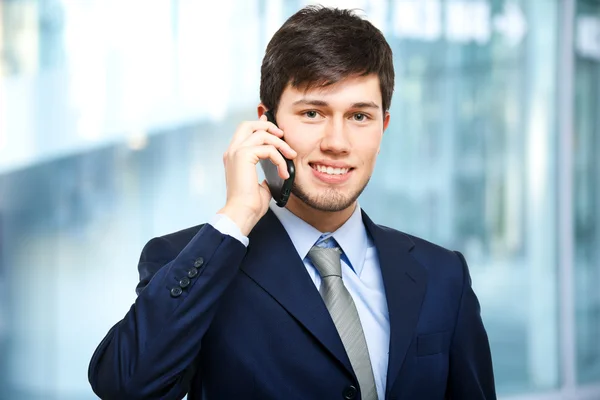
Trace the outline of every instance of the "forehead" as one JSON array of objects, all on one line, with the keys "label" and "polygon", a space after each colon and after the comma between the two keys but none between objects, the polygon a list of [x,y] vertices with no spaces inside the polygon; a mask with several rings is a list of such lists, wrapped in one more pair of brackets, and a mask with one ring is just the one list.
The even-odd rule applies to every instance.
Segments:
[{"label": "forehead", "polygon": [[294,87],[288,84],[281,95],[280,106],[289,106],[301,100],[317,100],[326,102],[330,105],[341,105],[365,102],[372,102],[382,107],[382,97],[378,75],[372,74],[364,76],[357,76],[349,77],[330,85],[318,87],[303,88],[301,87]]}]

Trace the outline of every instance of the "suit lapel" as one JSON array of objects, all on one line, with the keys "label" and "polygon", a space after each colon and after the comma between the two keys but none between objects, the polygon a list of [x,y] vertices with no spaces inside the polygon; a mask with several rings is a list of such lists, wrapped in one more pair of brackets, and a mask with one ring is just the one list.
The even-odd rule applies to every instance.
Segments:
[{"label": "suit lapel", "polygon": [[373,223],[363,210],[363,220],[371,236],[378,251],[379,261],[382,274],[389,312],[390,334],[389,360],[386,385],[387,391],[391,390],[398,375],[406,354],[414,335],[427,285],[427,270],[413,258],[409,252],[415,245],[409,237],[395,230],[381,227]]},{"label": "suit lapel", "polygon": [[354,376],[352,368],[338,333],[321,296],[307,272],[305,267],[287,233],[273,212],[269,209],[266,215],[262,218],[249,235],[249,247],[242,268],[245,273],[267,292],[301,324],[345,367],[350,374]]}]

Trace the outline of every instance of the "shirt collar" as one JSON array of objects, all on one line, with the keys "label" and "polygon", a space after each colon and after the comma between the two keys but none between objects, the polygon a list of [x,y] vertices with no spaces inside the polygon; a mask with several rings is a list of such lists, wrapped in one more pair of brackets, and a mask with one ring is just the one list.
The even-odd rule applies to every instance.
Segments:
[{"label": "shirt collar", "polygon": [[[363,267],[368,245],[368,237],[366,229],[362,220],[362,216],[360,207],[357,202],[355,210],[349,219],[339,228],[334,232],[326,236],[331,236],[336,240],[350,263],[356,274],[360,276]],[[287,209],[278,207],[273,200],[269,206],[284,227],[288,234],[301,259],[305,258],[312,247],[323,234]]]}]

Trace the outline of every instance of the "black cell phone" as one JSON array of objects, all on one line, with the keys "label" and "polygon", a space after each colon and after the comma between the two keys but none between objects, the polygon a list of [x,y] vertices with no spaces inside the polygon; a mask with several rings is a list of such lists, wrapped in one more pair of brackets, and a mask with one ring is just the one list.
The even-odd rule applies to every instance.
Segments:
[{"label": "black cell phone", "polygon": [[[285,207],[291,193],[295,175],[295,166],[292,160],[288,159],[284,155],[290,177],[284,180],[279,176],[277,166],[270,161],[270,159],[262,159],[259,161],[262,168],[270,191],[273,198],[279,207]],[[268,120],[277,126],[273,113],[270,110],[265,112]]]}]

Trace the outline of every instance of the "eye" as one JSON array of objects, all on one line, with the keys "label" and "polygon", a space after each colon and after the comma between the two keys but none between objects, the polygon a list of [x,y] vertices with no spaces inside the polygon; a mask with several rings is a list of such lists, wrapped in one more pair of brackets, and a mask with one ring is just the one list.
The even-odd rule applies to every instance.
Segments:
[{"label": "eye", "polygon": [[312,110],[308,111],[306,111],[305,114],[308,118],[313,119],[317,117],[318,115],[318,113],[316,111]]},{"label": "eye", "polygon": [[355,121],[362,122],[369,118],[366,116],[368,115],[361,113],[357,113],[353,115]]}]

